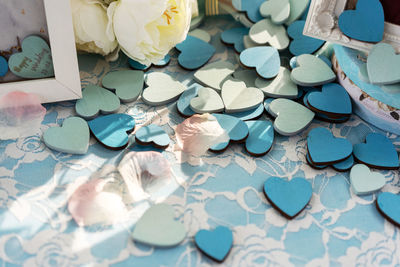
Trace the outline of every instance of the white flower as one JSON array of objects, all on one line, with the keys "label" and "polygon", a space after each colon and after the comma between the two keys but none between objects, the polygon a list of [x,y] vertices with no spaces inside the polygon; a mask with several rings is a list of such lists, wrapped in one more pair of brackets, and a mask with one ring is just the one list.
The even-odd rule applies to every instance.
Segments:
[{"label": "white flower", "polygon": [[113,28],[114,33],[122,51],[131,58],[145,65],[158,62],[177,44],[185,40],[190,25],[191,15],[190,2],[187,0],[120,0],[112,2],[108,8],[108,14],[112,14]]},{"label": "white flower", "polygon": [[107,7],[103,1],[95,0],[71,0],[71,4],[75,34],[75,39],[78,50],[85,51],[91,53],[97,53],[104,56],[109,54],[117,48],[118,44],[115,38],[111,25],[111,21],[107,12]]}]

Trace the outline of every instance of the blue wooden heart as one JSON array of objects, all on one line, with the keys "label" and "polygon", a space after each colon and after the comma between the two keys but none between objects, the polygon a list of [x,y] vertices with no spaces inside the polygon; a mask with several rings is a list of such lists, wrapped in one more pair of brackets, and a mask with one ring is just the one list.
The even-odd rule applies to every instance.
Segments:
[{"label": "blue wooden heart", "polygon": [[0,77],[2,77],[6,75],[8,71],[8,65],[7,61],[4,57],[0,56]]},{"label": "blue wooden heart", "polygon": [[348,10],[343,12],[339,17],[338,25],[340,29],[343,33],[349,37],[360,41],[369,42],[378,42],[382,41],[383,37],[384,29],[384,11],[382,5],[379,0],[358,0],[356,10]]},{"label": "blue wooden heart", "polygon": [[181,42],[180,44],[176,45],[176,49],[182,53],[178,56],[178,61],[181,66],[186,69],[191,70],[197,69],[206,64],[216,51],[214,47],[208,43],[198,38],[188,35],[185,41]]},{"label": "blue wooden heart", "polygon": [[278,75],[281,64],[278,50],[272,47],[264,46],[249,48],[243,51],[240,55],[240,62],[247,67],[256,68],[257,73],[262,77],[266,79],[272,78]]},{"label": "blue wooden heart", "polygon": [[135,134],[135,138],[138,143],[142,145],[153,145],[158,148],[165,148],[169,147],[170,139],[168,135],[161,127],[157,125],[152,124],[150,125],[141,127]]},{"label": "blue wooden heart", "polygon": [[230,113],[229,115],[235,117],[244,121],[256,119],[262,116],[262,115],[264,111],[264,104],[260,104],[259,106],[253,109],[246,111],[234,113]]},{"label": "blue wooden heart", "polygon": [[254,156],[263,156],[269,152],[273,144],[274,138],[274,129],[273,125],[270,121],[262,120],[257,121],[246,121],[249,131],[249,135],[246,140],[245,145],[246,151],[250,154]]},{"label": "blue wooden heart", "polygon": [[307,145],[309,154],[311,160],[314,165],[326,165],[333,164],[346,159],[352,154],[353,148],[351,143],[347,139],[334,137],[332,133],[328,129],[322,128],[315,128],[309,132],[307,139]]},{"label": "blue wooden heart", "polygon": [[355,158],[360,162],[368,166],[373,168],[386,169],[394,169],[394,170],[399,168],[399,157],[395,148],[391,141],[386,137],[378,133],[371,133],[367,135],[365,143],[358,144],[354,145],[353,152]]},{"label": "blue wooden heart", "polygon": [[334,114],[341,115],[348,115],[352,114],[352,107],[351,100],[347,92],[341,85],[333,83],[323,85],[322,92],[313,92],[309,94],[307,99],[309,104],[315,111],[324,113],[328,115]]},{"label": "blue wooden heart", "polygon": [[192,116],[197,113],[193,111],[190,106],[190,101],[198,95],[198,91],[202,86],[198,84],[193,84],[193,85],[183,92],[181,96],[179,98],[177,102],[177,107],[178,113],[184,117],[188,117]]},{"label": "blue wooden heart", "polygon": [[230,142],[239,142],[244,141],[247,137],[249,133],[249,130],[245,122],[235,117],[223,114],[211,114],[216,118],[218,122],[221,126],[227,133],[228,134],[230,139],[229,141],[218,144],[211,147],[210,150],[214,152],[222,152],[229,146]]},{"label": "blue wooden heart", "polygon": [[400,226],[400,196],[389,192],[382,192],[377,198],[376,205],[378,209],[381,213],[383,215],[390,221],[398,226]]},{"label": "blue wooden heart", "polygon": [[221,35],[221,40],[226,44],[235,46],[234,47],[236,52],[241,53],[244,49],[245,51],[244,40],[244,36],[248,35],[249,31],[249,28],[241,27],[239,28],[234,28],[224,31]]},{"label": "blue wooden heart", "polygon": [[309,202],[312,196],[312,186],[306,179],[302,178],[294,178],[289,181],[283,179],[279,177],[270,177],[264,184],[264,192],[266,197],[271,204],[275,208],[280,212],[287,218],[291,219],[297,216],[306,206]]},{"label": "blue wooden heart", "polygon": [[117,150],[125,148],[127,146],[129,139],[128,134],[134,130],[135,126],[135,120],[130,116],[126,114],[113,114],[105,116],[99,117],[95,119],[88,122],[89,127],[91,132],[96,139],[102,144],[106,147],[112,149]]},{"label": "blue wooden heart", "polygon": [[205,254],[216,261],[221,262],[225,259],[232,247],[233,243],[233,238],[231,230],[229,228],[222,226],[218,226],[215,230],[211,231],[205,230],[201,230],[196,233],[195,238],[195,243],[198,248]]},{"label": "blue wooden heart", "polygon": [[261,5],[265,0],[232,0],[232,3],[235,9],[242,12],[246,12],[247,17],[254,23],[255,23],[263,18],[259,10]]},{"label": "blue wooden heart", "polygon": [[289,36],[293,39],[289,47],[289,50],[293,55],[298,56],[302,54],[311,54],[318,50],[325,42],[325,41],[318,39],[317,39],[303,35],[303,30],[305,25],[305,21],[295,21],[288,27],[287,32]]}]

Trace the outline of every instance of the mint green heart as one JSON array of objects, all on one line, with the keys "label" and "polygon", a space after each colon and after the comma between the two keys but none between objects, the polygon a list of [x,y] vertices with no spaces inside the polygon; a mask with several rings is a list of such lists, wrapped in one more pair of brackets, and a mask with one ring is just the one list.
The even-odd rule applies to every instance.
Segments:
[{"label": "mint green heart", "polygon": [[287,48],[290,42],[288,35],[287,35],[285,27],[281,25],[277,25],[270,20],[272,19],[263,19],[252,26],[249,32],[249,36],[253,42],[257,44],[262,45],[269,43],[273,47],[279,50],[283,50]]},{"label": "mint green heart", "polygon": [[32,79],[39,78],[54,77],[54,71],[52,58],[51,51],[47,43],[41,38],[37,36],[29,36],[23,40],[21,48],[23,52],[14,54],[9,58],[9,70],[17,76],[25,78],[30,78]]},{"label": "mint green heart", "polygon": [[280,98],[272,101],[269,106],[268,111],[272,116],[276,117],[274,124],[274,129],[282,135],[289,136],[299,133],[305,129],[312,121],[315,115],[314,113],[305,107],[291,100]]},{"label": "mint green heart", "polygon": [[226,113],[230,113],[241,112],[253,109],[260,105],[263,101],[264,97],[262,91],[257,88],[253,88],[251,87],[247,88],[245,82],[229,79],[224,82],[222,89],[221,94],[225,107]]},{"label": "mint green heart", "polygon": [[287,98],[292,99],[297,98],[298,94],[298,88],[296,84],[291,80],[291,74],[289,70],[284,67],[280,67],[279,73],[274,79],[270,80],[259,78],[256,79],[256,87],[263,91],[266,96],[277,98]]},{"label": "mint green heart", "polygon": [[113,93],[101,87],[94,85],[90,85],[83,89],[82,94],[82,99],[77,100],[75,107],[75,109],[78,115],[86,119],[91,119],[97,116],[100,111],[105,114],[107,114],[115,112],[119,109],[120,105],[120,101],[118,97]]},{"label": "mint green heart", "polygon": [[200,69],[194,73],[194,78],[200,83],[204,85],[212,88],[218,91],[222,90],[221,89],[221,83],[231,74],[236,70],[233,64],[229,62],[222,60],[208,64]]},{"label": "mint green heart", "polygon": [[385,84],[394,84],[400,82],[400,55],[396,55],[396,52],[393,47],[389,44],[383,43],[379,43],[373,47],[368,56],[367,63],[368,76],[371,83],[380,85]]},{"label": "mint green heart", "polygon": [[214,89],[208,88],[200,88],[198,91],[198,96],[192,99],[191,98],[190,105],[191,109],[197,113],[216,113],[224,111],[224,104],[220,96]]},{"label": "mint green heart", "polygon": [[172,77],[167,74],[160,72],[155,72],[147,74],[145,82],[149,86],[142,92],[142,98],[145,103],[149,105],[154,106],[164,105],[174,101],[178,99],[181,94],[187,89],[186,86],[179,82],[174,80]]},{"label": "mint green heart", "polygon": [[332,82],[336,79],[335,73],[332,70],[324,61],[317,57],[312,55],[304,54],[297,57],[297,67],[293,69],[291,75],[291,79],[297,84],[301,86],[317,86]]},{"label": "mint green heart", "polygon": [[144,83],[144,71],[128,70],[122,70],[120,71],[110,72],[103,78],[102,82],[103,86],[109,89],[113,89],[122,102],[131,102],[136,100],[140,95],[142,91]]},{"label": "mint green heart", "polygon": [[371,172],[369,168],[365,165],[361,164],[356,164],[358,165],[353,166],[350,172],[350,180],[352,189],[355,194],[360,195],[370,194],[379,190],[384,186],[386,182],[383,174],[376,172]]},{"label": "mint green heart", "polygon": [[46,146],[54,150],[66,153],[75,154],[85,154],[88,150],[90,134],[88,125],[86,121],[81,118],[77,117],[71,117],[64,120],[62,127],[54,127],[50,128],[44,132],[43,136],[43,140]]},{"label": "mint green heart", "polygon": [[289,0],[290,2],[290,15],[287,21],[286,20],[286,25],[289,25],[300,18],[307,8],[310,1],[311,0]]},{"label": "mint green heart", "polygon": [[148,245],[162,247],[170,247],[175,246],[182,242],[186,235],[186,231],[183,225],[179,222],[174,220],[174,212],[173,208],[169,205],[165,204],[157,204],[146,211],[137,223],[132,234],[132,237],[135,241],[143,243]]},{"label": "mint green heart", "polygon": [[267,17],[265,18],[271,17],[272,22],[276,24],[282,24],[288,20],[289,19],[291,6],[290,5],[289,0],[268,0],[263,3],[260,7],[260,13],[263,17]]}]

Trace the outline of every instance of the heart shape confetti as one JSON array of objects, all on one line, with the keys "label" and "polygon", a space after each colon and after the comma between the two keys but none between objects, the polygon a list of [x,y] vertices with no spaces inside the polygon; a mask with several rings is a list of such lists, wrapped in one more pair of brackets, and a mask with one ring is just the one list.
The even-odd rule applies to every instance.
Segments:
[{"label": "heart shape confetti", "polygon": [[260,12],[263,17],[267,18],[271,17],[272,22],[277,25],[285,23],[289,18],[290,14],[290,4],[289,0],[268,0],[263,3],[260,7]]},{"label": "heart shape confetti", "polygon": [[232,0],[232,4],[235,9],[242,12],[246,12],[247,17],[254,23],[262,19],[262,17],[259,11],[259,9],[261,5],[265,0]]},{"label": "heart shape confetti", "polygon": [[86,121],[81,118],[77,117],[71,117],[64,120],[62,127],[52,127],[45,131],[43,135],[43,140],[46,146],[54,150],[66,153],[77,154],[86,154],[89,146],[89,142],[90,134],[88,125]]},{"label": "heart shape confetti", "polygon": [[222,87],[221,95],[224,103],[226,112],[229,113],[241,112],[245,111],[250,110],[258,106],[262,103],[264,99],[264,95],[260,89],[256,88],[247,88],[245,82],[231,80],[227,80]]},{"label": "heart shape confetti", "polygon": [[274,129],[272,124],[270,121],[261,120],[257,121],[246,121],[249,131],[249,135],[245,142],[245,146],[246,150],[250,155],[259,157],[264,155],[268,153],[271,149],[274,141]]},{"label": "heart shape confetti", "polygon": [[116,112],[120,107],[120,101],[118,97],[113,93],[101,87],[94,85],[90,85],[83,89],[82,94],[82,99],[77,100],[75,107],[76,113],[80,116],[86,119],[91,119],[97,116],[101,112],[105,114]]},{"label": "heart shape confetti", "polygon": [[309,133],[307,139],[307,146],[310,157],[311,162],[314,165],[328,165],[336,163],[344,160],[348,158],[352,154],[353,150],[352,144],[346,139],[342,138],[336,138],[328,129],[322,128],[313,128]]},{"label": "heart shape confetti", "polygon": [[[381,85],[388,84],[394,84],[400,82],[400,70],[398,67],[400,63],[400,55],[396,55],[394,48],[389,44],[383,43],[379,43],[373,47],[369,54],[367,59],[367,63],[368,79],[370,83]],[[363,71],[361,67],[359,72]]]},{"label": "heart shape confetti", "polygon": [[280,67],[278,75],[272,80],[268,80],[260,78],[256,79],[255,83],[257,88],[258,88],[264,92],[265,96],[277,98],[281,98],[296,99],[298,96],[298,88],[296,84],[291,80],[291,73],[288,69],[284,67]]},{"label": "heart shape confetti", "polygon": [[350,173],[350,180],[352,189],[355,194],[360,195],[364,195],[373,193],[380,190],[386,183],[384,175],[380,173],[376,172],[371,172],[369,168],[365,165],[361,164],[356,164],[358,165],[353,166]]},{"label": "heart shape confetti", "polygon": [[400,226],[400,196],[389,192],[383,192],[377,197],[376,204],[378,211],[386,218],[395,225]]},{"label": "heart shape confetti", "polygon": [[9,59],[8,64],[11,72],[20,77],[25,78],[30,78],[32,79],[39,78],[54,77],[54,71],[52,58],[51,51],[46,41],[41,38],[37,36],[29,36],[23,40],[21,48],[22,48],[22,52],[13,54]]},{"label": "heart shape confetti", "polygon": [[384,29],[384,11],[382,5],[379,0],[358,0],[355,10],[345,10],[339,17],[338,24],[341,31],[350,38],[365,42],[379,42],[383,39]]},{"label": "heart shape confetti", "polygon": [[186,69],[191,70],[197,69],[205,65],[214,54],[216,50],[213,46],[206,42],[198,38],[188,35],[185,41],[181,43],[176,45],[176,49],[182,53],[178,56],[178,61],[181,66]]},{"label": "heart shape confetti", "polygon": [[302,178],[294,178],[288,182],[282,178],[278,177],[270,177],[264,184],[264,193],[266,197],[271,204],[275,208],[283,215],[289,219],[292,219],[298,215],[307,205],[311,199],[312,195],[312,186],[306,179]]},{"label": "heart shape confetti", "polygon": [[249,36],[253,42],[260,45],[264,45],[269,44],[273,47],[279,50],[285,50],[289,45],[290,41],[287,35],[285,27],[281,25],[277,25],[273,23],[270,19],[263,19],[255,24],[251,27],[249,32]]},{"label": "heart shape confetti", "polygon": [[110,72],[103,78],[102,83],[105,88],[111,89],[115,90],[116,94],[122,102],[131,102],[136,100],[140,95],[142,91],[144,83],[144,74],[142,71],[126,70],[122,70],[120,71]]},{"label": "heart shape confetti", "polygon": [[325,41],[317,39],[303,35],[303,31],[305,26],[305,21],[294,21],[288,28],[287,32],[289,36],[293,39],[289,46],[289,50],[293,55],[298,56],[304,54],[311,54],[321,48]]},{"label": "heart shape confetti", "polygon": [[145,81],[148,87],[143,91],[142,97],[144,102],[149,105],[154,106],[164,105],[173,102],[177,100],[182,93],[186,90],[186,86],[175,80],[170,76],[164,73],[160,72],[154,72],[147,75]]},{"label": "heart shape confetti", "polygon": [[235,71],[235,66],[229,62],[222,60],[208,64],[195,72],[194,77],[198,82],[208,87],[210,87],[218,91],[222,90],[221,89],[221,83],[231,74]]},{"label": "heart shape confetti", "polygon": [[198,91],[198,96],[194,98],[190,101],[190,105],[191,109],[198,113],[202,114],[203,113],[216,113],[224,111],[224,104],[219,94],[214,90],[210,88],[200,88]]},{"label": "heart shape confetti", "polygon": [[209,149],[213,152],[222,152],[226,150],[231,142],[243,142],[247,138],[249,134],[249,130],[245,122],[235,117],[224,114],[212,114],[217,120],[219,124],[226,132],[229,136],[229,140],[227,142],[223,142],[215,145]]},{"label": "heart shape confetti", "polygon": [[289,26],[290,25],[297,20],[304,14],[307,9],[307,8],[309,5],[310,0],[289,0],[290,4],[290,14],[289,18],[286,22],[285,24]]},{"label": "heart shape confetti", "polygon": [[324,61],[317,57],[309,54],[306,54],[296,57],[297,67],[292,70],[291,77],[294,82],[299,85],[304,86],[317,86],[332,82],[336,79],[336,75],[328,65]]},{"label": "heart shape confetti", "polygon": [[128,134],[134,130],[135,126],[135,120],[130,116],[126,114],[113,114],[105,116],[99,117],[95,119],[88,122],[89,127],[92,134],[96,139],[99,142],[107,148],[115,150],[119,150],[125,148],[128,144],[129,139]]},{"label": "heart shape confetti", "polygon": [[294,135],[299,133],[309,126],[315,116],[314,112],[311,111],[305,107],[291,100],[280,98],[281,99],[276,99],[271,102],[268,107],[268,111],[272,116],[276,117],[274,123],[274,127],[276,131],[282,135],[289,136]]},{"label": "heart shape confetti", "polygon": [[248,35],[249,31],[249,29],[245,27],[242,27],[238,28],[234,28],[224,31],[221,35],[221,41],[226,44],[229,45],[233,45],[236,52],[241,53],[244,49],[245,51],[244,42],[244,36]]},{"label": "heart shape confetti", "polygon": [[272,78],[278,75],[280,68],[281,63],[278,51],[272,47],[261,46],[263,47],[255,47],[244,50],[240,55],[240,62],[245,66],[251,68],[256,68],[257,73],[262,77],[266,79]]},{"label": "heart shape confetti", "polygon": [[161,127],[157,125],[152,124],[150,125],[141,127],[135,134],[135,138],[137,143],[141,145],[152,145],[158,148],[164,149],[168,147],[171,140],[170,139],[168,135]]},{"label": "heart shape confetti", "polygon": [[204,254],[213,259],[219,262],[224,261],[231,249],[233,244],[233,238],[232,231],[228,228],[223,226],[219,226],[212,231],[206,230],[201,230],[197,232],[194,239],[196,245]]},{"label": "heart shape confetti", "polygon": [[395,148],[391,141],[385,136],[378,133],[371,133],[366,136],[366,142],[364,143],[354,145],[353,153],[356,160],[372,168],[382,169],[389,170],[395,170],[399,168],[399,157]]},{"label": "heart shape confetti", "polygon": [[152,246],[161,247],[172,247],[177,245],[183,241],[186,236],[186,231],[183,225],[179,222],[174,220],[174,209],[170,205],[164,204],[157,204],[148,209],[139,220],[136,225],[132,234],[132,238],[136,241]]}]

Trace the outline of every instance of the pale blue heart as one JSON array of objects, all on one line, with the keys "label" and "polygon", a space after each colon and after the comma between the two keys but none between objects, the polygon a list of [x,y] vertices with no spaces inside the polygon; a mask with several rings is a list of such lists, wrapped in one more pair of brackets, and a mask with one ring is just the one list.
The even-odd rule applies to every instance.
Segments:
[{"label": "pale blue heart", "polygon": [[367,63],[367,67],[369,80],[372,84],[376,84],[380,85],[385,84],[394,84],[400,82],[400,55],[396,55],[394,48],[389,44],[383,43],[379,43],[373,47],[368,56]]},{"label": "pale blue heart", "polygon": [[263,3],[260,7],[260,14],[264,17],[269,18],[267,17],[271,17],[272,22],[276,24],[282,24],[286,22],[289,18],[290,14],[290,4],[289,0],[268,0]]},{"label": "pale blue heart", "polygon": [[117,71],[111,72],[104,76],[102,82],[103,86],[109,89],[115,90],[116,95],[119,97],[122,102],[131,102],[136,100],[140,95],[142,91],[144,83],[144,74],[142,71],[126,70]]},{"label": "pale blue heart", "polygon": [[306,179],[302,178],[294,178],[289,181],[283,179],[279,177],[270,177],[264,184],[264,192],[267,198],[271,204],[287,217],[291,219],[295,217],[304,209],[311,199],[312,195],[312,186]]},{"label": "pale blue heart", "polygon": [[46,146],[54,150],[66,153],[77,154],[86,154],[89,146],[89,140],[90,134],[88,125],[86,121],[78,117],[71,117],[64,120],[62,127],[52,127],[46,130],[43,135],[43,140]]},{"label": "pale blue heart", "polygon": [[169,146],[171,140],[170,139],[168,135],[161,127],[157,125],[152,124],[150,125],[141,127],[141,128],[136,131],[135,136],[137,142],[142,145],[150,145],[152,144],[157,147],[161,148],[165,148]]},{"label": "pale blue heart", "polygon": [[341,31],[350,38],[365,42],[379,42],[383,39],[384,29],[384,11],[382,5],[379,0],[358,0],[356,7],[356,10],[346,10],[339,15],[338,25]]},{"label": "pale blue heart", "polygon": [[342,172],[350,170],[353,166],[354,164],[354,158],[352,154],[350,157],[343,161],[332,165],[333,169],[334,169],[338,171]]},{"label": "pale blue heart", "polygon": [[290,14],[289,18],[286,22],[286,25],[289,25],[293,23],[293,22],[297,20],[304,14],[307,9],[307,8],[309,5],[310,0],[289,0],[290,2]]},{"label": "pale blue heart", "polygon": [[52,58],[51,51],[46,41],[41,38],[37,36],[29,36],[23,40],[21,48],[22,48],[22,52],[13,54],[9,59],[8,64],[11,72],[12,72],[17,76],[25,78],[39,78],[54,77],[54,71]]},{"label": "pale blue heart", "polygon": [[135,241],[143,243],[151,246],[164,247],[172,247],[177,245],[183,241],[186,235],[186,231],[183,225],[179,222],[174,220],[174,209],[170,205],[164,204],[157,204],[148,209],[139,220],[136,224],[133,232],[132,237]]},{"label": "pale blue heart", "polygon": [[262,77],[266,79],[272,78],[278,75],[281,63],[278,51],[272,47],[268,47],[262,46],[264,47],[256,47],[247,49],[243,51],[240,55],[240,62],[247,67],[256,68],[257,73]]},{"label": "pale blue heart", "polygon": [[198,84],[194,84],[185,91],[183,93],[179,98],[177,102],[177,107],[179,114],[180,114],[185,117],[189,117],[197,113],[190,108],[190,100],[197,96],[199,88],[203,87],[202,86]]},{"label": "pale blue heart", "polygon": [[352,189],[355,194],[360,195],[370,194],[375,192],[381,189],[386,183],[384,175],[380,173],[376,172],[371,172],[369,168],[365,165],[361,164],[356,164],[358,165],[353,166],[350,173],[350,180]]},{"label": "pale blue heart", "polygon": [[232,231],[228,228],[223,226],[219,226],[212,231],[205,230],[201,230],[196,233],[194,240],[198,248],[205,254],[216,261],[221,262],[225,259],[232,247],[233,243],[233,238]]},{"label": "pale blue heart", "polygon": [[78,115],[86,119],[91,119],[97,116],[100,111],[105,114],[107,114],[115,112],[119,109],[120,105],[120,101],[118,97],[113,93],[105,89],[95,85],[90,85],[83,89],[82,94],[82,99],[77,100],[75,107],[75,109]]},{"label": "pale blue heart", "polygon": [[227,142],[222,143],[215,145],[209,149],[214,152],[221,152],[225,150],[231,142],[238,142],[242,141],[246,139],[249,133],[248,127],[247,127],[246,123],[239,119],[235,117],[223,114],[213,114],[213,115],[221,126],[227,133],[229,136],[230,140]]},{"label": "pale blue heart", "polygon": [[274,141],[274,129],[272,123],[269,121],[261,120],[256,121],[246,121],[249,131],[249,135],[246,140],[245,145],[246,151],[250,154],[254,156],[263,156],[268,153],[271,149]]}]

